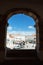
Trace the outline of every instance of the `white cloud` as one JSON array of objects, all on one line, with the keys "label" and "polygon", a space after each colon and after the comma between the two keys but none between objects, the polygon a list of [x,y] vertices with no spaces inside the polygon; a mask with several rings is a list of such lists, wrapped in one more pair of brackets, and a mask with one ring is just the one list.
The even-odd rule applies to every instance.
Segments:
[{"label": "white cloud", "polygon": [[35,33],[34,31],[12,31],[8,33],[13,34],[18,34],[27,35],[31,35]]},{"label": "white cloud", "polygon": [[12,30],[12,28],[13,27],[9,26],[8,25],[7,30]]},{"label": "white cloud", "polygon": [[32,26],[28,26],[28,28],[34,29],[34,27]]}]

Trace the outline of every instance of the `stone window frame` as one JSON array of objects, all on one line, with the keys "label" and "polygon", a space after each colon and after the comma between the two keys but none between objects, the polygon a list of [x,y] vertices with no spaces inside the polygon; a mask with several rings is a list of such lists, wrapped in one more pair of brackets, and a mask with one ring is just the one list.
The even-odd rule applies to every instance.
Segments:
[{"label": "stone window frame", "polygon": [[[15,8],[11,9],[7,11],[5,17],[6,15],[6,20],[5,20],[7,24],[6,25],[6,33],[7,31],[8,22],[7,21],[12,15],[20,13],[24,13],[24,14],[32,17],[35,21],[36,25],[35,24],[36,30],[36,50],[39,51],[39,20],[40,16],[34,11],[32,9],[22,8]],[[6,50],[5,53],[6,55]],[[6,43],[5,42],[5,44],[6,44]],[[6,48],[5,47],[5,49],[6,49]]]}]

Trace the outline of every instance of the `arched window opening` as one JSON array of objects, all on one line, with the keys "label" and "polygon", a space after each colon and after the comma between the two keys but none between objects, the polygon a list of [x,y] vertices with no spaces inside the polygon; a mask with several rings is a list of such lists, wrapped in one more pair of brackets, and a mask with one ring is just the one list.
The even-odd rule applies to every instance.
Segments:
[{"label": "arched window opening", "polygon": [[25,50],[34,49],[35,50],[37,45],[36,42],[37,44],[36,40],[37,42],[36,36],[37,38],[37,31],[35,30],[37,30],[36,26],[37,24],[37,20],[35,15],[32,15],[34,14],[30,12],[29,15],[24,14],[22,13],[14,14],[10,17],[9,17],[7,21],[8,23],[7,29],[6,40],[6,48],[13,50],[13,49],[18,50],[18,49],[20,50],[24,50],[27,49]]}]

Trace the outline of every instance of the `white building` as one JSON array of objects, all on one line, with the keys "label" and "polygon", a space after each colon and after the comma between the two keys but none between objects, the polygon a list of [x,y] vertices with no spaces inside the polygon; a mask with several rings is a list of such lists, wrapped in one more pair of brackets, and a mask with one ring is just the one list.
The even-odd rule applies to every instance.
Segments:
[{"label": "white building", "polygon": [[14,40],[17,42],[25,41],[25,36],[19,35],[21,36],[15,36]]}]

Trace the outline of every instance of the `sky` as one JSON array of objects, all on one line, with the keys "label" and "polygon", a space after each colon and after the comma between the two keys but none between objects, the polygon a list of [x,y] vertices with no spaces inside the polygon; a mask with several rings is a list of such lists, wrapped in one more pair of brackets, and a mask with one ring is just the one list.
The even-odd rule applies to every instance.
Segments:
[{"label": "sky", "polygon": [[27,35],[31,35],[36,33],[36,30],[34,26],[35,24],[35,20],[31,17],[24,14],[18,14],[11,16],[8,20],[9,26],[7,28],[7,32],[14,34],[18,34]]}]

